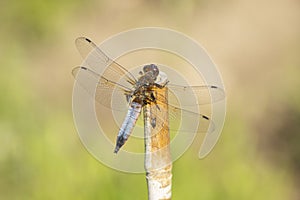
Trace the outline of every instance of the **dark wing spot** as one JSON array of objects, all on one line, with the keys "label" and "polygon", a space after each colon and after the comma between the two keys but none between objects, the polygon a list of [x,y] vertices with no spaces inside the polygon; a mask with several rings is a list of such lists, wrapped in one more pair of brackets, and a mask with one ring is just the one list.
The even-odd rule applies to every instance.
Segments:
[{"label": "dark wing spot", "polygon": [[81,69],[86,70],[88,69],[85,67],[81,67]]},{"label": "dark wing spot", "polygon": [[202,116],[203,118],[208,120],[210,119],[206,116]]},{"label": "dark wing spot", "polygon": [[211,88],[219,88],[216,86],[211,86]]},{"label": "dark wing spot", "polygon": [[84,39],[89,42],[90,44],[91,42],[91,40],[87,38]]}]

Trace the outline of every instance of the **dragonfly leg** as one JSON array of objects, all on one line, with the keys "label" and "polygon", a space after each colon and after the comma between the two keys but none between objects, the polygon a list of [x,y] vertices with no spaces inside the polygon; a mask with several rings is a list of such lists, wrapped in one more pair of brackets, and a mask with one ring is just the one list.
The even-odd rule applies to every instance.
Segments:
[{"label": "dragonfly leg", "polygon": [[157,96],[157,91],[155,91],[155,95],[154,94],[154,90],[151,94],[151,101],[155,104],[157,109],[160,111],[160,108],[157,103],[156,98],[155,96]]},{"label": "dragonfly leg", "polygon": [[132,97],[130,94],[125,94],[127,103],[129,103],[131,101]]}]

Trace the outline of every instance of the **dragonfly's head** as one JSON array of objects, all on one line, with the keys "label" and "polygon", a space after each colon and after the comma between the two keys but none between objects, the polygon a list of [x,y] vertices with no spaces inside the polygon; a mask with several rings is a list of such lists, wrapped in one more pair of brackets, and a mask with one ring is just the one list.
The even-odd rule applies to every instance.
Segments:
[{"label": "dragonfly's head", "polygon": [[156,79],[159,73],[159,71],[158,67],[154,64],[148,64],[150,65],[145,65],[143,68],[143,72],[146,73],[147,73],[151,74],[154,80]]}]

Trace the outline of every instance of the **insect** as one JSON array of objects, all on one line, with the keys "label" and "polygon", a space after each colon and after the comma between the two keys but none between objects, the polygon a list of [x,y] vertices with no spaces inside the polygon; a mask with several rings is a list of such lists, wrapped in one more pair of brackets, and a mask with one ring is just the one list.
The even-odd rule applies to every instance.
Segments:
[{"label": "insect", "polygon": [[[117,136],[114,152],[117,153],[127,140],[132,132],[144,106],[151,105],[155,115],[151,120],[151,125],[153,129],[158,129],[162,119],[159,114],[163,112],[159,105],[162,103],[167,104],[168,110],[168,117],[170,122],[178,123],[182,119],[187,119],[192,123],[199,123],[200,128],[195,131],[201,131],[201,127],[204,127],[203,131],[207,131],[207,126],[213,126],[213,123],[209,117],[201,114],[194,108],[200,105],[212,103],[223,99],[225,95],[222,89],[214,85],[186,86],[173,84],[171,81],[167,81],[162,84],[157,83],[161,73],[159,67],[155,64],[148,64],[142,67],[142,71],[136,76],[124,67],[111,59],[94,43],[89,39],[84,37],[80,37],[76,39],[75,43],[82,57],[86,59],[83,65],[73,69],[72,73],[75,78],[95,99],[100,104],[112,110],[117,110],[126,113],[124,121],[119,128],[119,132]],[[76,78],[80,74],[84,74],[88,79],[96,79],[96,88],[89,87],[85,82]],[[168,94],[167,101],[160,101],[157,95],[157,91],[166,87],[168,88]],[[187,126],[181,131],[192,132],[196,130]],[[178,98],[187,99],[186,103],[177,102]],[[99,68],[103,69],[100,74],[95,70]],[[176,130],[176,127],[170,127],[171,130]]]}]

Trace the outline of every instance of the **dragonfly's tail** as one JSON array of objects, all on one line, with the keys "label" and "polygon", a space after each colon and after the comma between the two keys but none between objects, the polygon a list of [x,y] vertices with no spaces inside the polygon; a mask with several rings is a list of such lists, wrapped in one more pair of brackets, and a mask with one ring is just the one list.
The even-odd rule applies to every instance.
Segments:
[{"label": "dragonfly's tail", "polygon": [[114,149],[114,153],[117,153],[119,150],[125,143],[129,137],[134,127],[139,116],[140,115],[142,106],[138,103],[136,102],[132,102],[128,111],[125,119],[121,127],[117,137],[115,151]]},{"label": "dragonfly's tail", "polygon": [[124,135],[121,135],[117,137],[116,146],[114,150],[114,153],[118,153],[119,149],[123,146],[128,138],[129,137],[125,138]]}]

